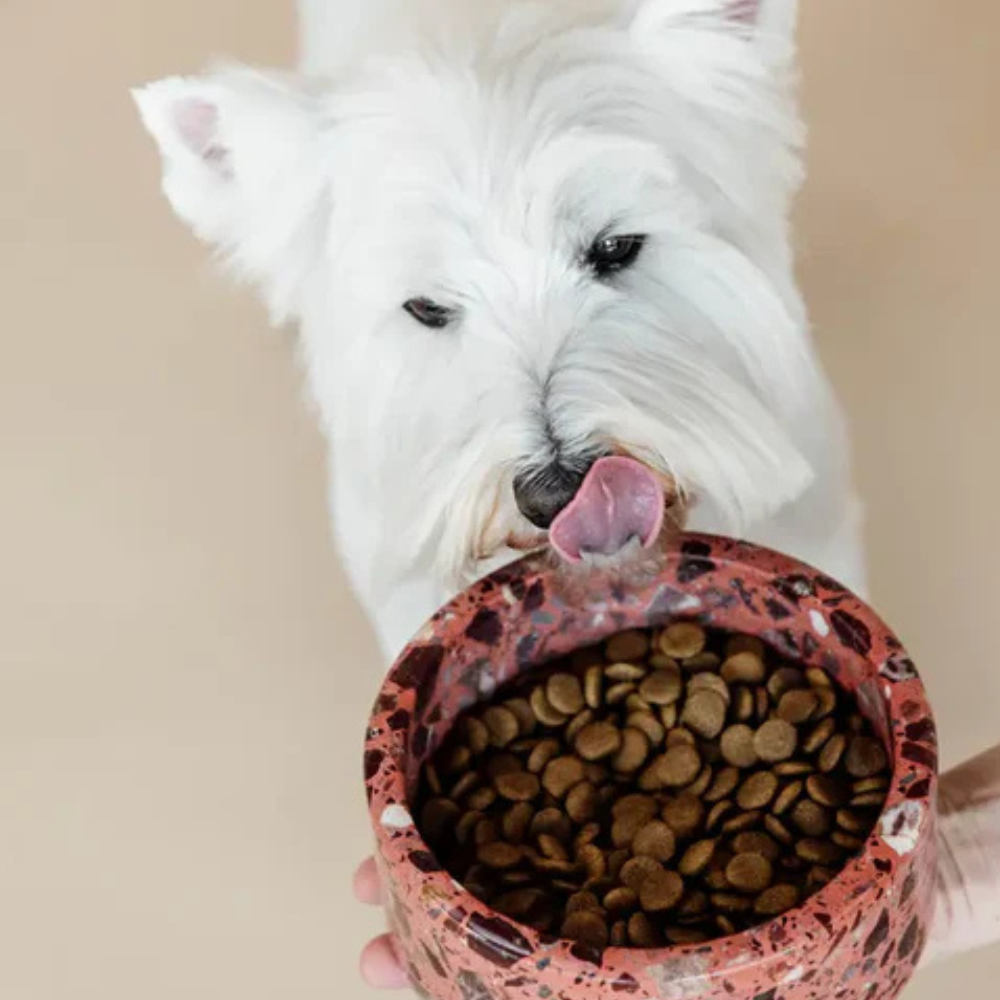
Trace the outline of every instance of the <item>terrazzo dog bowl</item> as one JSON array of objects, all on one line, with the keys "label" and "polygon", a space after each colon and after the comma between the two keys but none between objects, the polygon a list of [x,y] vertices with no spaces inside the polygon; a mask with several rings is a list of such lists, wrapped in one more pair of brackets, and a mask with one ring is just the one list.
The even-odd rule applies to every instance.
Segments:
[{"label": "terrazzo dog bowl", "polygon": [[[594,1000],[618,997],[638,1000],[892,1000],[906,985],[920,956],[933,911],[936,865],[937,748],[933,719],[920,678],[898,640],[863,601],[818,572],[778,554],[735,541],[706,536],[686,536],[642,582],[627,589],[596,576],[568,581],[542,556],[529,557],[482,580],[437,613],[401,656],[384,683],[371,719],[364,760],[377,860],[386,888],[388,921],[399,942],[418,993],[441,1000]],[[890,752],[893,779],[886,806],[863,852],[829,885],[783,917],[747,932],[707,943],[653,950],[609,948],[599,956],[512,922],[465,892],[440,866],[414,826],[409,807],[422,766],[462,711],[488,698],[498,686],[544,662],[628,628],[655,626],[682,619],[758,636],[784,656],[825,669],[856,698]]]}]

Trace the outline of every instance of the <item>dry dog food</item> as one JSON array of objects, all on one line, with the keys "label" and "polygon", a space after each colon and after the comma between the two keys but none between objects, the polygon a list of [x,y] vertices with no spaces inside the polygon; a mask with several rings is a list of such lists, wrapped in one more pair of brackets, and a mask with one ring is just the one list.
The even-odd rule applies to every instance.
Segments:
[{"label": "dry dog food", "polygon": [[884,747],[855,707],[821,670],[795,668],[751,637],[710,632],[693,623],[677,623],[663,630],[629,631],[523,679],[465,717],[424,770],[418,814],[423,835],[449,872],[474,895],[514,920],[593,948],[695,943],[735,933],[782,914],[825,885],[865,845],[889,788],[889,762]]}]

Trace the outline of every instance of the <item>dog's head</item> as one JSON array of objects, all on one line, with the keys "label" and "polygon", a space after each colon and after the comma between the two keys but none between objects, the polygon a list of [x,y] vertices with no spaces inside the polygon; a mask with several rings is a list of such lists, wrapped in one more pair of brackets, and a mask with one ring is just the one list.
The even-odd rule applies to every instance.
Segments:
[{"label": "dog's head", "polygon": [[517,5],[517,17],[414,36],[406,46],[361,60],[339,80],[306,80],[238,69],[157,83],[137,93],[143,117],[165,155],[165,188],[177,212],[241,274],[258,282],[276,317],[300,320],[309,381],[335,449],[338,467],[383,526],[381,559],[394,570],[432,561],[451,578],[477,571],[487,560],[552,539],[567,558],[613,554],[634,538],[646,544],[659,532],[664,506],[702,503],[737,530],[800,495],[812,476],[797,444],[816,374],[791,271],[786,214],[799,177],[799,129],[790,94],[786,42],[762,38],[746,5],[716,0],[633,0],[611,18],[567,16]]}]

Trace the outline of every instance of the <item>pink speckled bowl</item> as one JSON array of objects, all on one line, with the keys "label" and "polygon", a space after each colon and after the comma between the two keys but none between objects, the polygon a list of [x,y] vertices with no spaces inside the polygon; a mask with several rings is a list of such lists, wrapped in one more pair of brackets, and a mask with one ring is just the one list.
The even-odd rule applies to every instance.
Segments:
[{"label": "pink speckled bowl", "polygon": [[[379,867],[386,883],[390,926],[398,936],[418,992],[442,1000],[597,1000],[614,996],[656,1000],[891,1000],[907,983],[921,952],[932,913],[936,867],[936,737],[931,711],[914,666],[893,634],[861,600],[818,572],[772,552],[718,537],[686,536],[645,581],[626,590],[596,576],[569,582],[542,556],[528,558],[481,581],[435,615],[390,671],[375,707],[365,750],[365,771]],[[742,934],[704,944],[655,950],[611,949],[597,954],[515,924],[468,894],[443,871],[415,829],[408,807],[422,766],[463,710],[488,698],[498,686],[541,663],[626,628],[659,625],[679,618],[757,635],[789,658],[825,668],[855,695],[891,751],[894,778],[885,811],[865,850],[832,883],[786,916]]]}]

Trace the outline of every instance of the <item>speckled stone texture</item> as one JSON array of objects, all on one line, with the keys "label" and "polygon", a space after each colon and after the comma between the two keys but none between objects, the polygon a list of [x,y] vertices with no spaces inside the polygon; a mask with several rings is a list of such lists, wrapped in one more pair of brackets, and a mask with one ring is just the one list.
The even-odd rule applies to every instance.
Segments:
[{"label": "speckled stone texture", "polygon": [[[894,635],[862,601],[822,574],[777,554],[734,541],[704,536],[685,536],[637,581],[626,586],[595,575],[567,577],[543,556],[530,557],[478,583],[437,614],[390,671],[374,710],[365,750],[364,765],[379,866],[387,886],[389,923],[402,944],[417,991],[437,1000],[603,1000],[613,996],[647,1000],[892,1000],[909,980],[923,947],[935,897],[937,745],[933,718],[915,667]],[[597,954],[515,924],[468,895],[442,870],[415,828],[407,806],[421,767],[463,709],[489,698],[498,686],[543,662],[627,628],[654,626],[681,619],[759,636],[786,657],[826,669],[856,697],[893,753],[893,783],[884,812],[862,855],[828,886],[790,914],[746,933],[704,944],[650,951],[612,948]]]}]

